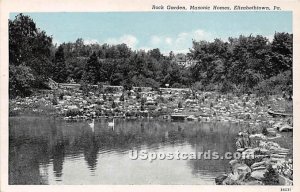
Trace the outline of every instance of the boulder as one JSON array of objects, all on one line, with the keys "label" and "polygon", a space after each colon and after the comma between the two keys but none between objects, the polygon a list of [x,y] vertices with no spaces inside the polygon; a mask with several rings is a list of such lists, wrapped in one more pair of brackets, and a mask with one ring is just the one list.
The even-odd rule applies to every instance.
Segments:
[{"label": "boulder", "polygon": [[276,131],[268,131],[268,136],[270,136],[275,137],[277,133]]},{"label": "boulder", "polygon": [[266,138],[267,137],[262,134],[253,134],[249,135],[250,138],[254,138],[261,139],[265,140]]},{"label": "boulder", "polygon": [[285,124],[281,126],[277,129],[281,132],[286,131],[292,131],[293,129],[293,127],[287,124]]},{"label": "boulder", "polygon": [[278,129],[282,126],[282,122],[278,122],[274,124],[273,127],[273,128]]},{"label": "boulder", "polygon": [[263,185],[262,181],[257,180],[253,180],[251,181],[246,181],[239,183],[242,185]]},{"label": "boulder", "polygon": [[253,171],[260,170],[265,170],[266,168],[266,166],[258,166],[260,167],[256,167],[252,168]]},{"label": "boulder", "polygon": [[251,165],[251,167],[252,169],[256,167],[259,167],[263,165],[264,167],[266,165],[266,161],[260,161],[262,162],[257,162]]},{"label": "boulder", "polygon": [[250,167],[245,164],[241,164],[241,165],[236,167],[236,169],[239,175],[245,175],[250,172],[251,172],[251,169],[249,168]]},{"label": "boulder", "polygon": [[287,178],[282,175],[279,175],[279,179],[278,177],[279,181],[279,185],[290,186],[294,185],[293,184],[293,181]]},{"label": "boulder", "polygon": [[239,175],[237,174],[229,174],[227,178],[224,180],[223,180],[222,184],[225,185],[236,185],[240,184],[240,181],[238,181],[239,179]]},{"label": "boulder", "polygon": [[222,185],[223,181],[228,177],[226,174],[223,174],[215,178],[215,181],[216,185]]},{"label": "boulder", "polygon": [[276,129],[274,128],[267,128],[268,133],[269,132],[276,131]]},{"label": "boulder", "polygon": [[264,170],[258,170],[251,172],[251,177],[257,180],[262,180],[264,177],[265,172],[266,174],[266,169]]},{"label": "boulder", "polygon": [[251,170],[246,164],[242,164],[238,163],[233,166],[232,167],[233,175],[231,176],[233,180],[240,180],[240,181],[244,180],[247,174],[251,172]]},{"label": "boulder", "polygon": [[268,149],[260,148],[259,152],[260,151],[262,153],[266,154],[270,154],[270,151]]},{"label": "boulder", "polygon": [[75,105],[72,105],[67,107],[69,108],[67,109],[72,110],[77,109],[79,108]]},{"label": "boulder", "polygon": [[283,155],[274,153],[273,155],[272,153],[270,157],[273,158],[281,158],[279,159],[283,158],[283,160],[286,156],[287,155]]},{"label": "boulder", "polygon": [[254,158],[255,149],[251,148],[247,149],[244,151],[242,153],[243,158]]},{"label": "boulder", "polygon": [[238,164],[239,161],[236,159],[232,159],[234,160],[229,161],[230,166],[233,167],[237,164]]}]

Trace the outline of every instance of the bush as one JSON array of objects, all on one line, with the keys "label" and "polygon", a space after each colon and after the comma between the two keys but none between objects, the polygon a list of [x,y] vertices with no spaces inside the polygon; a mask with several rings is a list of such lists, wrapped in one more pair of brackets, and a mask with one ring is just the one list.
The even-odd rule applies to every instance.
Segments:
[{"label": "bush", "polygon": [[57,105],[58,104],[57,97],[55,95],[52,100],[52,105]]},{"label": "bush", "polygon": [[117,106],[115,102],[113,100],[112,107],[112,108],[116,108]]},{"label": "bush", "polygon": [[223,84],[219,86],[219,91],[222,93],[226,93],[233,92],[235,89],[235,85],[227,80],[225,80]]},{"label": "bush", "polygon": [[158,96],[160,97],[157,97],[156,102],[159,103],[165,103],[165,99],[161,96]]},{"label": "bush", "polygon": [[174,83],[172,86],[172,88],[181,88],[182,86],[182,84],[178,83]]},{"label": "bush", "polygon": [[272,94],[276,94],[284,91],[291,94],[292,96],[292,78],[291,73],[290,71],[286,71],[281,73],[280,73],[277,75],[265,80],[260,82],[254,89],[255,92],[259,95],[263,96]]},{"label": "bush", "polygon": [[143,97],[141,100],[141,104],[144,105],[147,100],[147,99]]},{"label": "bush", "polygon": [[29,96],[33,93],[32,91],[32,87],[33,83],[35,80],[35,78],[30,67],[25,66],[21,65],[17,66],[11,65],[9,67],[9,97],[12,98],[19,96],[24,97]]},{"label": "bush", "polygon": [[264,125],[262,129],[262,134],[264,135],[268,135],[268,131],[266,127]]},{"label": "bush", "polygon": [[124,101],[124,94],[122,94],[119,99],[120,101]]},{"label": "bush", "polygon": [[117,91],[117,89],[113,87],[106,87],[104,90],[105,93],[113,93]]},{"label": "bush", "polygon": [[179,102],[178,104],[178,108],[183,108],[183,106],[182,102]]},{"label": "bush", "polygon": [[138,92],[136,96],[136,99],[140,99],[141,97],[140,93]]},{"label": "bush", "polygon": [[87,82],[83,81],[82,82],[81,80],[80,85],[81,83],[80,90],[82,90],[83,94],[86,96],[88,96],[88,94],[91,90],[91,88],[88,84]]},{"label": "bush", "polygon": [[197,91],[200,90],[202,91],[204,86],[202,84],[200,81],[195,82],[192,86],[192,89]]},{"label": "bush", "polygon": [[71,116],[74,117],[72,116],[82,115],[82,112],[78,109],[71,109],[65,112],[65,116],[68,116],[66,117]]},{"label": "bush", "polygon": [[63,100],[64,93],[63,92],[59,94],[59,100]]},{"label": "bush", "polygon": [[265,185],[279,185],[279,176],[277,172],[273,169],[271,165],[269,165],[267,169],[267,171],[264,175],[264,178],[262,180]]}]

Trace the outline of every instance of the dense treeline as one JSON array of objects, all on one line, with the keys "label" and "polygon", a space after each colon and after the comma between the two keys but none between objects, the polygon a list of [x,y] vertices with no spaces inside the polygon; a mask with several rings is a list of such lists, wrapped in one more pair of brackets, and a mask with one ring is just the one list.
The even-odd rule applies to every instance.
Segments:
[{"label": "dense treeline", "polygon": [[196,86],[208,90],[232,91],[243,92],[255,92],[268,94],[283,91],[291,93],[292,89],[292,68],[293,38],[291,34],[285,33],[275,33],[273,41],[270,43],[267,38],[259,35],[246,37],[241,35],[239,38],[229,38],[229,42],[223,42],[217,39],[213,42],[207,42],[203,41],[197,42],[193,42],[193,48],[189,54],[194,59],[199,62],[191,68],[191,73],[192,81],[196,82]]},{"label": "dense treeline", "polygon": [[37,28],[34,22],[30,17],[19,14],[13,21],[9,20],[9,67],[10,97],[30,95],[33,88],[46,88],[46,83],[49,77],[58,82],[75,82],[84,84],[88,83],[93,84],[103,83],[113,85],[122,85],[126,88],[133,86],[149,86],[154,88],[163,87],[168,84],[172,87],[190,87],[195,89],[228,92],[255,92],[267,94],[282,91],[292,92],[292,53],[293,41],[292,34],[284,33],[275,33],[274,39],[271,43],[264,36],[241,36],[237,38],[229,38],[227,43],[217,39],[213,42],[195,41],[187,57],[196,61],[196,64],[188,68],[178,65],[172,52],[167,56],[162,55],[158,48],[146,52],[142,50],[136,51],[132,50],[125,44],[114,45],[102,44],[85,44],[81,38],[73,42],[64,43],[58,46],[52,44],[52,38],[43,31]]}]

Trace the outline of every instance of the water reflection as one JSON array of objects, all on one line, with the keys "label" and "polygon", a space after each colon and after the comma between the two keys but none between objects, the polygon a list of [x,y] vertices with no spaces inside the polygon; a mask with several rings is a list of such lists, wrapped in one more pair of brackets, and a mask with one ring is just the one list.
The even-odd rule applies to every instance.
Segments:
[{"label": "water reflection", "polygon": [[156,120],[115,120],[114,129],[109,127],[106,120],[95,121],[94,131],[90,128],[87,122],[66,122],[50,118],[12,117],[9,122],[9,137],[10,141],[9,156],[9,184],[16,184],[212,184],[214,176],[225,172],[228,167],[227,160],[178,160],[166,161],[158,160],[151,163],[141,160],[134,161],[129,159],[128,151],[133,149],[138,150],[146,149],[150,151],[163,152],[172,152],[177,150],[185,152],[194,152],[215,151],[222,155],[226,152],[233,151],[234,136],[238,130],[238,126],[229,124],[190,122],[171,122]]}]

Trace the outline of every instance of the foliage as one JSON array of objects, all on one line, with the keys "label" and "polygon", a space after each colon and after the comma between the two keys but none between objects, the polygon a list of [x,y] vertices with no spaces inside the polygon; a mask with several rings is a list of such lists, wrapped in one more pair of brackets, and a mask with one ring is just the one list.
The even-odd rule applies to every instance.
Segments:
[{"label": "foliage", "polygon": [[10,93],[10,97],[21,96],[29,96],[31,88],[41,88],[45,87],[45,83],[51,75],[51,68],[52,64],[51,60],[50,55],[52,44],[52,37],[47,36],[45,32],[37,28],[36,25],[30,17],[20,14],[15,17],[15,20],[9,20],[9,53]]},{"label": "foliage", "polygon": [[86,81],[82,80],[80,83],[80,90],[82,90],[83,95],[88,96],[89,92],[91,91],[91,87],[89,85]]},{"label": "foliage", "polygon": [[268,135],[269,132],[268,131],[266,127],[264,125],[262,128],[262,134],[264,135]]},{"label": "foliage", "polygon": [[67,70],[65,60],[63,47],[61,46],[59,46],[57,52],[56,50],[54,64],[52,71],[53,71],[53,80],[59,83],[62,83],[67,81]]},{"label": "foliage", "polygon": [[178,103],[178,108],[183,108],[183,105],[181,101],[179,102]]},{"label": "foliage", "polygon": [[[176,88],[189,87],[193,90],[244,93],[254,92],[262,95],[266,95],[285,91],[292,98],[293,34],[275,32],[274,40],[270,42],[267,38],[260,35],[250,36],[229,37],[227,42],[216,38],[213,42],[201,41],[192,41],[193,45],[186,57],[193,60],[194,64],[190,67],[185,67],[178,64],[176,60],[178,56],[171,52],[168,56],[164,56],[158,48],[147,51],[142,50],[136,51],[131,50],[126,44],[113,45],[103,44],[85,44],[81,37],[74,42],[63,43],[58,46],[52,44],[52,38],[47,36],[45,32],[39,29],[30,17],[19,14],[15,19],[9,22],[9,55],[11,96],[27,96],[32,88],[42,88],[49,77],[58,82],[68,82],[72,80],[94,85],[98,84],[121,85],[126,90],[130,90],[134,87],[151,87],[155,90],[165,86]],[[27,67],[23,73],[16,76],[17,66]],[[83,90],[88,91],[87,87],[82,86]]]},{"label": "foliage", "polygon": [[82,112],[78,109],[70,109],[66,111],[65,114],[66,117],[72,116],[73,118],[73,116],[82,115]]},{"label": "foliage", "polygon": [[112,107],[113,109],[117,107],[117,104],[113,101],[112,103]]},{"label": "foliage", "polygon": [[270,165],[267,167],[267,171],[264,175],[264,178],[262,180],[265,185],[279,185],[279,176],[277,172],[272,167],[272,165]]},{"label": "foliage", "polygon": [[10,97],[23,96],[25,97],[26,96],[30,95],[32,92],[32,85],[35,78],[30,67],[25,66],[21,65],[18,66],[12,65],[10,66],[9,67],[9,93]]}]

